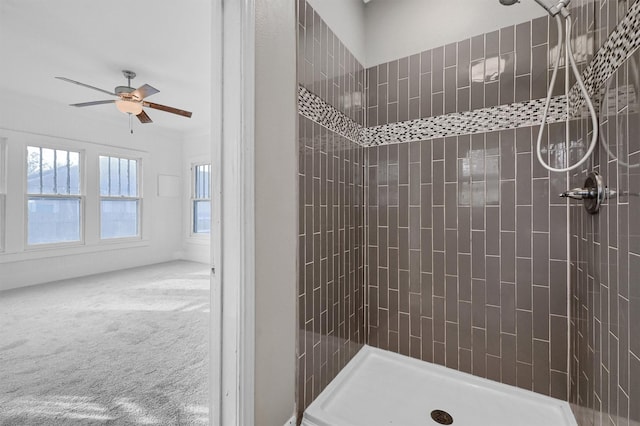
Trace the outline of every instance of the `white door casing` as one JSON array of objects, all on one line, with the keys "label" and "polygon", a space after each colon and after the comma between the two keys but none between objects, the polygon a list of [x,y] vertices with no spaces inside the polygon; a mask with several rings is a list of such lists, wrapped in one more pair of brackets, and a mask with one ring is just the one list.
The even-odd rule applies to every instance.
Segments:
[{"label": "white door casing", "polygon": [[214,267],[212,271],[211,396],[210,418],[213,425],[220,426],[254,425],[254,297],[254,148],[254,0],[213,0],[212,51],[212,162],[214,173],[212,186],[215,196],[213,201],[212,260]]}]

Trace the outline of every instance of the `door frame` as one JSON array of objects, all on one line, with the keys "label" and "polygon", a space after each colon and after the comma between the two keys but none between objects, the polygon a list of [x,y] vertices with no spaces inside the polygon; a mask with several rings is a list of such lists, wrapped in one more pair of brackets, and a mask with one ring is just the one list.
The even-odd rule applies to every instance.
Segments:
[{"label": "door frame", "polygon": [[213,0],[212,5],[212,141],[213,197],[211,247],[211,314],[210,367],[210,424],[218,426],[254,425],[255,351],[255,206],[254,195],[255,63],[255,0]]}]

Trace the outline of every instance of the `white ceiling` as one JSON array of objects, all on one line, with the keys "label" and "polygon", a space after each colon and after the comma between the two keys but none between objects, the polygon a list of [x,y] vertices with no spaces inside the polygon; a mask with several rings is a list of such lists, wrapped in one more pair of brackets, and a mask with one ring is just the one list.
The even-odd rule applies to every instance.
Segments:
[{"label": "white ceiling", "polygon": [[[208,131],[210,112],[210,71],[211,63],[210,34],[211,8],[209,0],[176,1],[172,0],[105,0],[101,1],[79,0],[0,0],[0,91],[4,89],[37,98],[50,100],[68,108],[70,103],[109,99],[108,95],[54,79],[55,76],[62,76],[108,90],[127,83],[120,70],[129,69],[138,73],[131,85],[135,87],[147,83],[160,90],[150,101],[192,111],[194,116],[190,119],[156,110],[146,109],[154,123],[149,125],[187,133]],[[112,104],[84,108],[108,118],[112,116],[114,120],[127,120]]]}]

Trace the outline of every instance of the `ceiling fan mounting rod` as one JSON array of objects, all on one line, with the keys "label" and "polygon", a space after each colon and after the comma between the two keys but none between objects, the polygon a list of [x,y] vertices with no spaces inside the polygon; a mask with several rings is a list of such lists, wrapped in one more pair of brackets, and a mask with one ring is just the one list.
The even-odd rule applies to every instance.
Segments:
[{"label": "ceiling fan mounting rod", "polygon": [[128,70],[122,70],[122,72],[125,78],[127,78],[128,82],[128,86],[131,87],[131,80],[135,78],[136,77],[136,73],[132,71]]}]

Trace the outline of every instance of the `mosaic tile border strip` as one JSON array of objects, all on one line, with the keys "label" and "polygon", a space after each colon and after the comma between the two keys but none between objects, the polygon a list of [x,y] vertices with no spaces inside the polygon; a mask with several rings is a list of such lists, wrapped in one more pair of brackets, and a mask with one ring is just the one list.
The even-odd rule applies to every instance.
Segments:
[{"label": "mosaic tile border strip", "polygon": [[360,135],[362,131],[363,127],[332,106],[325,102],[318,96],[314,94],[302,86],[298,86],[298,110],[299,114],[356,143],[359,143]]},{"label": "mosaic tile border strip", "polygon": [[[582,75],[586,88],[591,97],[598,96],[603,85],[613,74],[633,53],[640,45],[640,2],[635,2],[629,9],[627,13],[597,52],[593,59]],[[581,114],[580,110],[585,101],[577,83],[572,88],[569,94],[569,99],[571,107],[571,115],[575,117]]]},{"label": "mosaic tile border strip", "polygon": [[[541,120],[545,99],[541,99],[475,110],[470,112],[449,114],[421,119],[388,124],[369,128],[364,128],[350,119],[301,85],[298,91],[299,113],[305,117],[354,142],[366,147],[386,144],[424,140],[435,138],[487,132],[499,130],[512,129],[539,124]],[[566,120],[566,103],[563,95],[552,99],[547,122],[557,122]]]},{"label": "mosaic tile border strip", "polygon": [[[531,101],[480,109],[464,113],[454,113],[440,116],[378,126],[364,129],[360,141],[363,146],[374,146],[386,144],[418,141],[436,138],[488,132],[500,130],[512,129],[540,124],[544,107],[545,99]],[[566,120],[566,104],[564,96],[552,98],[547,123],[557,122]]]}]

